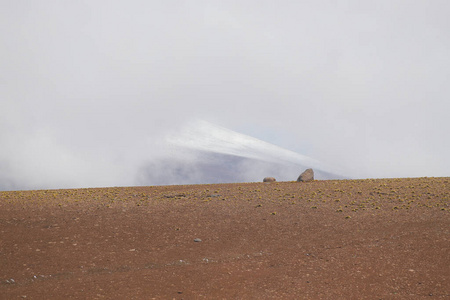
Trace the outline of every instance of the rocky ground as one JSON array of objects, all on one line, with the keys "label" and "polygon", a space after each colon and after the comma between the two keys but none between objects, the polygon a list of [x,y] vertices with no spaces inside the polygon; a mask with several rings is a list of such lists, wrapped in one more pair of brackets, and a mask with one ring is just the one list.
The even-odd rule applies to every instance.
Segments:
[{"label": "rocky ground", "polygon": [[285,299],[450,299],[450,178],[416,178],[404,179],[351,180],[172,186],[0,192],[0,299]]}]

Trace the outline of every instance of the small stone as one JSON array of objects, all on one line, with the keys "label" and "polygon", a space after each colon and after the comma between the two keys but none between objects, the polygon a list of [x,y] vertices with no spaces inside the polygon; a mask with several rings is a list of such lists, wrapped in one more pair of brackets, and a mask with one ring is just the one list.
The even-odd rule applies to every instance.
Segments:
[{"label": "small stone", "polygon": [[201,242],[203,241],[199,238],[195,238],[194,241],[195,242]]},{"label": "small stone", "polygon": [[314,173],[313,169],[307,169],[298,177],[297,181],[302,182],[306,182],[315,180],[314,179]]},{"label": "small stone", "polygon": [[263,182],[276,182],[276,179],[273,177],[265,177],[263,180]]}]

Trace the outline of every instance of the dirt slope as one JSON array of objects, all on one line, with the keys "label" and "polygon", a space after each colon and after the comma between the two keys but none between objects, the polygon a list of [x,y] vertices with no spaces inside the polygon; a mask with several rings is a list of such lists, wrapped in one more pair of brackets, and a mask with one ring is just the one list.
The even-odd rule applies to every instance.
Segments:
[{"label": "dirt slope", "polygon": [[175,186],[0,192],[0,299],[260,299],[450,299],[450,178],[399,179],[318,181],[306,183],[294,182]]}]

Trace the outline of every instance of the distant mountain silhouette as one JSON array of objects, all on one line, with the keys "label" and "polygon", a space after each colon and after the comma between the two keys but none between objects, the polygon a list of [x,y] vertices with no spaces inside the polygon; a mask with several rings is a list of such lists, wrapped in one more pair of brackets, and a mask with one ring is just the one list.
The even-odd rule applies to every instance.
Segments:
[{"label": "distant mountain silhouette", "polygon": [[295,181],[299,175],[307,168],[314,168],[315,179],[342,179],[344,176],[318,161],[311,158],[257,139],[204,121],[193,122],[177,135],[168,137],[168,142],[172,145],[170,155],[163,158],[156,159],[145,164],[138,172],[138,184],[149,185],[220,183],[247,182],[255,182],[262,181],[265,176],[275,177],[278,181]]},{"label": "distant mountain silhouette", "polygon": [[[202,151],[189,150],[184,149],[184,153],[190,151],[190,155],[196,158],[187,160],[175,157],[150,162],[142,167],[139,171],[138,178],[139,185],[162,185],[185,184],[202,184],[225,183],[252,182],[257,182],[262,181],[264,177],[269,176],[274,177],[279,181],[295,181],[297,178],[308,166],[300,165],[296,164],[288,165],[233,155]],[[331,179],[342,179],[345,177],[338,175],[318,170],[314,170],[316,179],[320,180]]]}]

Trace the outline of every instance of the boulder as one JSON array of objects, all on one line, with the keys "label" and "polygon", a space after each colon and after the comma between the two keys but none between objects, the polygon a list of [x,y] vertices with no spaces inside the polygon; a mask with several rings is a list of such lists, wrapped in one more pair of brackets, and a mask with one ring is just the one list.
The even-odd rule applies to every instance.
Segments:
[{"label": "boulder", "polygon": [[314,172],[311,168],[306,170],[298,177],[297,181],[302,182],[306,182],[315,180],[314,179]]},{"label": "boulder", "polygon": [[273,177],[265,177],[263,180],[263,182],[274,182],[277,180]]}]

